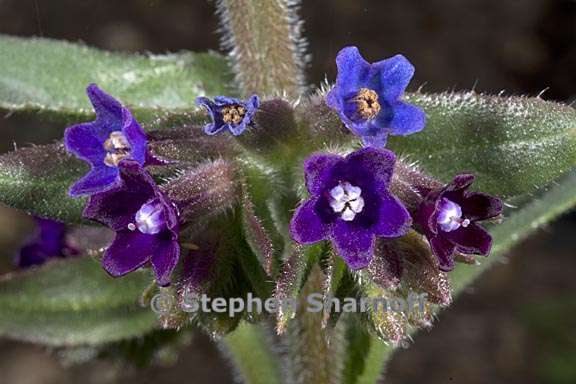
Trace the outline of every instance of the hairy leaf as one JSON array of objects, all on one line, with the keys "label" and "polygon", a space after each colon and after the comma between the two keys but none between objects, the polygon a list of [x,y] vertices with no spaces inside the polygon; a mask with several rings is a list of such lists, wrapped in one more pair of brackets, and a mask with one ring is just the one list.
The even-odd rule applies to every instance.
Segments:
[{"label": "hairy leaf", "polygon": [[545,101],[539,98],[489,96],[470,93],[414,94],[407,95],[407,100],[422,107],[428,115],[427,125],[423,132],[405,137],[391,137],[389,147],[399,153],[408,155],[410,159],[417,161],[424,170],[447,182],[453,176],[464,171],[472,171],[477,177],[475,188],[498,195],[508,200],[532,193],[551,183],[576,166],[576,111],[571,107],[557,103]]},{"label": "hairy leaf", "polygon": [[225,60],[219,55],[212,53],[195,54],[187,52],[165,55],[129,55],[107,52],[81,45],[47,39],[29,39],[0,35],[0,110],[38,112],[54,116],[65,116],[67,120],[84,120],[92,116],[92,110],[84,89],[90,83],[95,83],[130,107],[140,120],[178,111],[184,113],[193,109],[196,96],[234,93],[232,77]]},{"label": "hairy leaf", "polygon": [[6,275],[0,278],[0,335],[27,341],[56,346],[70,346],[88,344],[99,344],[139,336],[152,330],[155,323],[155,314],[149,309],[138,306],[138,299],[152,278],[147,272],[135,273],[120,279],[113,279],[104,272],[97,261],[87,257],[73,259],[53,261],[41,267]]}]

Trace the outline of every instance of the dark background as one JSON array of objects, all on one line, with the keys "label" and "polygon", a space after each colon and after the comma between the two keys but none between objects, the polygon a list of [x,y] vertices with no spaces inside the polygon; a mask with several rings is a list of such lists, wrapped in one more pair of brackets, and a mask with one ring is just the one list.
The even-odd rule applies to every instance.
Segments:
[{"label": "dark background", "polygon": [[[556,0],[306,0],[302,10],[313,59],[308,69],[310,83],[316,84],[335,77],[334,57],[338,50],[349,44],[357,45],[370,62],[402,52],[418,69],[411,89],[421,86],[427,92],[476,88],[479,92],[536,95],[545,90],[544,99],[572,102],[576,88],[576,2]],[[444,313],[434,328],[415,336],[415,346],[396,355],[389,367],[387,383],[559,383],[576,384],[576,278],[576,255],[573,237],[576,233],[576,214],[564,217],[515,250],[507,263],[497,266]],[[24,36],[40,36],[84,42],[102,49],[160,53],[172,51],[218,49],[218,19],[213,15],[214,2],[198,0],[99,0],[0,0],[0,33]],[[107,383],[117,379],[125,383],[229,383],[232,379],[229,367],[205,336],[197,335],[173,368],[154,368],[138,373],[110,361],[84,364],[64,371],[55,355],[39,347],[11,342],[0,342],[0,383]],[[30,128],[42,123],[0,118],[0,149],[7,152],[14,143],[21,145],[51,141],[55,137],[37,137]],[[17,212],[2,208],[0,212],[0,244],[3,254],[10,254],[29,228],[24,218]]]}]

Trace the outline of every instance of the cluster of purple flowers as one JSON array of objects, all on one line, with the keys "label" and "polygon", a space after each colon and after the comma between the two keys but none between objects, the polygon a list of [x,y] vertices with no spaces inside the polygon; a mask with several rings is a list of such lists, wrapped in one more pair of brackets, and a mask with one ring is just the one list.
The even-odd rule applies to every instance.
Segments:
[{"label": "cluster of purple flowers", "polygon": [[158,285],[164,286],[170,284],[170,277],[179,259],[180,251],[178,240],[178,209],[164,194],[145,168],[150,165],[159,165],[163,163],[149,153],[147,136],[130,111],[113,98],[93,84],[86,90],[96,113],[95,121],[68,127],[65,133],[65,142],[67,150],[92,165],[89,173],[73,185],[68,193],[72,196],[88,195],[89,199],[83,213],[84,217],[101,223],[116,231],[115,239],[106,252],[102,261],[103,267],[112,276],[122,276],[150,263],[153,267]]},{"label": "cluster of purple flowers", "polygon": [[326,96],[326,104],[337,112],[341,120],[350,131],[360,137],[365,147],[344,157],[328,154],[313,154],[304,164],[306,184],[310,198],[299,206],[291,222],[291,232],[293,239],[300,243],[309,244],[324,240],[331,240],[336,250],[352,270],[368,267],[373,257],[376,237],[387,239],[401,237],[409,231],[413,223],[427,238],[441,270],[448,271],[454,267],[454,252],[485,255],[491,251],[491,236],[476,222],[500,215],[502,211],[501,201],[485,194],[468,192],[474,176],[465,174],[457,176],[452,183],[439,190],[426,191],[423,201],[416,211],[409,213],[400,200],[391,193],[389,189],[396,161],[394,152],[382,148],[386,143],[388,135],[407,135],[421,131],[427,122],[423,110],[400,100],[414,73],[414,68],[406,58],[400,55],[374,63],[368,63],[360,54],[356,47],[347,47],[340,51],[336,59],[338,70],[336,84]]},{"label": "cluster of purple flowers", "polygon": [[[303,245],[325,240],[331,240],[335,249],[352,270],[367,267],[373,258],[376,238],[392,239],[403,236],[414,226],[427,237],[443,271],[452,269],[454,252],[487,255],[491,245],[490,235],[476,222],[500,215],[502,208],[500,200],[484,194],[466,191],[474,179],[471,175],[459,175],[448,185],[438,190],[427,191],[419,208],[411,213],[389,189],[397,160],[393,152],[384,148],[388,135],[407,135],[421,131],[426,124],[426,115],[419,108],[402,101],[402,96],[414,73],[414,68],[406,58],[400,55],[371,64],[364,60],[356,47],[347,47],[337,55],[338,74],[335,87],[326,95],[326,104],[336,112],[345,126],[360,138],[365,147],[345,156],[323,153],[312,154],[304,163],[306,185],[310,197],[297,208],[290,225],[292,238]],[[96,112],[95,121],[69,127],[64,136],[68,151],[91,164],[91,170],[69,189],[72,196],[90,196],[83,216],[108,226],[116,232],[116,238],[104,255],[102,265],[113,276],[121,276],[150,263],[155,273],[157,282],[161,286],[167,285],[180,256],[179,237],[179,209],[160,189],[147,170],[147,166],[164,164],[149,153],[146,134],[127,108],[93,84],[86,90]],[[228,129],[235,137],[253,126],[253,119],[260,105],[259,96],[253,95],[247,101],[221,96],[213,100],[203,97],[197,99],[197,104],[205,108],[212,121],[204,127],[204,132],[211,136]]]}]

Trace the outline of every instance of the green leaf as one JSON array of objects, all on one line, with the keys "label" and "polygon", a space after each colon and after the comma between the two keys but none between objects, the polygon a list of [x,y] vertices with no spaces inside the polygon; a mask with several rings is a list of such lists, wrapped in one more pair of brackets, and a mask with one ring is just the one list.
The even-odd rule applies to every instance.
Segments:
[{"label": "green leaf", "polygon": [[138,305],[138,299],[152,279],[148,272],[139,272],[117,279],[110,278],[96,260],[86,257],[80,257],[67,260],[55,260],[41,267],[6,275],[0,278],[0,336],[55,346],[70,346],[106,343],[143,335],[154,329],[155,315],[149,308],[143,308]]},{"label": "green leaf", "polygon": [[32,112],[38,112],[56,117],[63,116],[69,121],[82,121],[92,116],[92,109],[85,93],[86,86],[90,83],[96,83],[103,89],[129,106],[138,119],[155,118],[167,112],[173,113],[195,109],[195,97],[234,93],[233,78],[224,58],[214,53],[191,53],[187,52],[165,55],[130,55],[107,52],[77,44],[47,39],[30,39],[0,35],[0,110]]},{"label": "green leaf", "polygon": [[576,111],[568,106],[552,102],[547,102],[539,98],[489,96],[469,93],[409,94],[405,100],[423,108],[428,116],[427,126],[422,132],[405,137],[391,137],[389,147],[401,154],[407,155],[409,159],[417,161],[424,170],[445,181],[464,171],[472,171],[478,178],[474,187],[485,192],[495,194],[510,201],[513,197],[517,200],[553,182],[576,166]]},{"label": "green leaf", "polygon": [[5,204],[39,216],[48,217],[71,223],[81,223],[81,215],[86,199],[82,198],[75,199],[68,196],[67,192],[72,183],[87,172],[89,168],[87,164],[67,154],[62,143],[43,146],[36,146],[25,148],[0,156],[0,200]]}]

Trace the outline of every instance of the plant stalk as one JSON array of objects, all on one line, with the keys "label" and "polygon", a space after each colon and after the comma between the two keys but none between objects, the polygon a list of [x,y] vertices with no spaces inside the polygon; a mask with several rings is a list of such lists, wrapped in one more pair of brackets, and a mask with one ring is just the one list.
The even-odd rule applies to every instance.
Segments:
[{"label": "plant stalk", "polygon": [[222,42],[223,46],[229,53],[237,80],[245,97],[255,93],[263,97],[282,95],[292,98],[302,95],[305,89],[303,69],[307,60],[305,53],[305,43],[301,36],[302,24],[297,14],[298,8],[297,2],[292,0],[218,0],[217,5],[223,33]]}]

